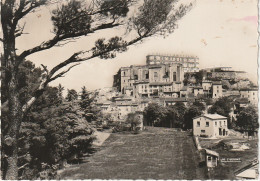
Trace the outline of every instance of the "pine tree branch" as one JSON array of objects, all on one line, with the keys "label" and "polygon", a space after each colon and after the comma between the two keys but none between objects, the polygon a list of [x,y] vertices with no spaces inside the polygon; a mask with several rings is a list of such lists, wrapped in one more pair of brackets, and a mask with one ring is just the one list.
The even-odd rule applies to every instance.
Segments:
[{"label": "pine tree branch", "polygon": [[102,24],[94,28],[89,30],[86,33],[85,31],[74,33],[70,33],[62,35],[57,35],[52,39],[48,41],[44,42],[43,42],[39,45],[31,49],[27,50],[26,50],[19,55],[18,58],[21,61],[23,61],[25,57],[34,53],[39,52],[43,50],[49,49],[56,45],[58,42],[74,38],[82,36],[85,36],[91,33],[93,33],[100,30],[108,29],[116,27],[122,25],[118,23],[114,24],[114,22],[112,22],[110,23]]}]

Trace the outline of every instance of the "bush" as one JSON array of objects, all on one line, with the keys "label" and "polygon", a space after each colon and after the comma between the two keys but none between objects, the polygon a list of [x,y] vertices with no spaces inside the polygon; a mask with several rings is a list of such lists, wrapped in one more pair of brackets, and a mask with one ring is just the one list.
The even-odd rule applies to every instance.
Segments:
[{"label": "bush", "polygon": [[112,130],[113,133],[122,132],[127,132],[125,131],[130,132],[131,130],[131,126],[125,123],[120,123],[122,124],[118,123],[116,123],[118,124],[114,126]]}]

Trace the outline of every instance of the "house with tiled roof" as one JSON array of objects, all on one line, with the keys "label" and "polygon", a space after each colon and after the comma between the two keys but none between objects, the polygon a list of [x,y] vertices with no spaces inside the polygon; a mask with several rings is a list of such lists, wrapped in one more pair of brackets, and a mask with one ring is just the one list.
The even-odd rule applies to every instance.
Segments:
[{"label": "house with tiled roof", "polygon": [[217,114],[206,114],[193,118],[193,135],[197,136],[214,137],[218,137],[227,136],[228,134],[227,121],[227,117]]}]

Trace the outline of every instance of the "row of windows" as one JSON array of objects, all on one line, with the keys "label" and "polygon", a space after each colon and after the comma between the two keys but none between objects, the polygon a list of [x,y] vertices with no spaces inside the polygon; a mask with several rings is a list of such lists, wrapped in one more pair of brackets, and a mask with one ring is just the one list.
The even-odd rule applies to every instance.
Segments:
[{"label": "row of windows", "polygon": [[[200,121],[197,121],[197,127],[200,127]],[[210,125],[208,121],[207,121],[205,126],[208,127],[210,126],[208,125]],[[215,121],[215,126],[217,126],[218,121]],[[219,121],[220,127],[222,124],[222,122],[223,121]],[[225,125],[226,125],[226,121],[223,122],[224,124]]]},{"label": "row of windows", "polygon": [[198,60],[196,59],[184,58],[170,57],[166,57],[154,56],[149,58],[152,60],[169,60],[178,61],[193,62],[198,62]]}]

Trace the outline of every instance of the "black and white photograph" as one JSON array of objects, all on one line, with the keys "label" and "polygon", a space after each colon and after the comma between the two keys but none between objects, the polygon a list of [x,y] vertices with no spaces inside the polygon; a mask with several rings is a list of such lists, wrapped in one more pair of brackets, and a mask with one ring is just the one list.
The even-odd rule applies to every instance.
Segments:
[{"label": "black and white photograph", "polygon": [[258,0],[1,0],[0,56],[1,62],[1,180],[138,180],[259,180],[258,134],[259,126],[258,95],[258,33],[259,21]]}]

